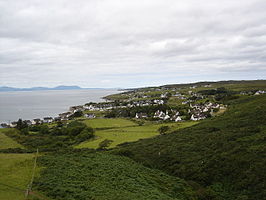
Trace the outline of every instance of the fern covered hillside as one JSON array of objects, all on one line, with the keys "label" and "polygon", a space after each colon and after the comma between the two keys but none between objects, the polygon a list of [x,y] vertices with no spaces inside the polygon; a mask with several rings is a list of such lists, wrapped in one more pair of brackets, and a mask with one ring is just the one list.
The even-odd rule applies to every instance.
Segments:
[{"label": "fern covered hillside", "polygon": [[38,191],[41,191],[53,199],[60,200],[68,200],[72,199],[83,200],[91,199],[100,200],[130,200],[139,199],[152,200],[156,199],[161,200],[193,200],[194,198],[190,187],[181,179],[169,176],[162,172],[144,167],[125,157],[110,155],[106,153],[92,153],[85,151],[81,152],[74,152],[49,155],[42,157],[40,161],[45,168],[42,172],[40,177],[34,184]]},{"label": "fern covered hillside", "polygon": [[227,103],[231,105],[223,115],[203,121],[197,125],[184,129],[176,131],[174,133],[140,141],[130,144],[125,145],[114,151],[116,154],[128,156],[139,162],[150,167],[160,169],[169,174],[183,178],[191,183],[198,191],[198,195],[199,199],[240,199],[261,200],[266,198],[266,95],[259,96],[243,97]]}]

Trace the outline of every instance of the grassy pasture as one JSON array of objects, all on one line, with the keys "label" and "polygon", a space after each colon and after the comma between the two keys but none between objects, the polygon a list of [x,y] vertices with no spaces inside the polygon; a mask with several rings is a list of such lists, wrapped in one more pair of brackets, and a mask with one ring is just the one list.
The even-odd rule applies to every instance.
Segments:
[{"label": "grassy pasture", "polygon": [[0,129],[0,149],[15,148],[23,148],[23,146],[19,144],[15,141],[9,137],[4,134],[4,131],[6,131],[6,129]]},{"label": "grassy pasture", "polygon": [[[100,142],[101,142],[106,139],[113,140],[113,142],[110,146],[110,148],[114,147],[119,144],[126,142],[132,142],[141,139],[153,137],[159,134],[159,132],[157,131],[159,127],[164,126],[169,126],[171,131],[177,130],[183,128],[191,126],[197,123],[198,122],[187,121],[189,122],[171,123],[148,123],[142,126],[136,126],[133,122],[126,120],[125,122],[123,118],[124,126],[118,127],[116,126],[119,124],[111,124],[111,121],[108,122],[109,127],[116,127],[118,128],[113,128],[102,130],[96,130],[95,135],[96,135],[96,139],[86,141],[78,145],[77,144],[77,148],[97,148]],[[94,128],[104,127],[103,126],[103,124],[101,124],[102,120],[100,119],[95,119],[94,122]],[[128,125],[132,122],[133,126],[126,126],[124,125]],[[116,122],[116,119],[112,119],[112,121]],[[104,126],[105,128],[107,124],[105,124]],[[98,124],[100,126],[95,126]],[[118,121],[122,119],[117,120]],[[96,121],[99,120],[99,122]]]},{"label": "grassy pasture", "polygon": [[34,154],[0,154],[0,174],[1,172],[0,181],[0,199],[7,200],[24,200],[25,198],[24,196],[26,188],[30,181],[32,173],[33,166],[33,162]]},{"label": "grassy pasture", "polygon": [[126,127],[131,126],[135,126],[137,125],[133,122],[129,120],[125,119],[117,118],[113,119],[113,118],[110,119],[104,118],[100,119],[94,119],[84,120],[83,122],[87,125],[93,128],[98,129],[116,128]]}]

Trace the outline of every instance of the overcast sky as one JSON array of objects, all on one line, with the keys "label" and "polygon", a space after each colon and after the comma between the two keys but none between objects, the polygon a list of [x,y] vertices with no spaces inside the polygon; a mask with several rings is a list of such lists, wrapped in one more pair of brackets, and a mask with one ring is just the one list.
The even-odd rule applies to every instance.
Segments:
[{"label": "overcast sky", "polygon": [[266,0],[141,0],[4,0],[0,0],[0,85],[22,87],[68,85],[78,85],[84,87],[133,87],[210,80],[253,79],[266,79]]}]

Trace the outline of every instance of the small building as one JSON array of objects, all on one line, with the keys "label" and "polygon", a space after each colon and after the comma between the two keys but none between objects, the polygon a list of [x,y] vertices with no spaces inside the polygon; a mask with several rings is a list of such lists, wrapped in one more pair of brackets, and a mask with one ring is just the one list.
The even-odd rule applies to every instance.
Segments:
[{"label": "small building", "polygon": [[191,119],[193,121],[197,121],[202,120],[206,118],[205,115],[199,114],[192,114]]},{"label": "small building", "polygon": [[70,118],[72,114],[71,112],[67,112],[59,114],[59,116],[61,119],[62,120],[68,120],[69,116]]},{"label": "small building", "polygon": [[15,128],[17,126],[17,122],[12,122],[8,125],[12,128]]},{"label": "small building", "polygon": [[51,117],[44,117],[43,120],[44,123],[49,123],[53,122],[53,118]]},{"label": "small building", "polygon": [[24,122],[29,126],[33,125],[32,124],[32,121],[30,120],[25,120]]},{"label": "small building", "polygon": [[210,110],[206,107],[204,107],[203,110],[203,112],[208,112]]},{"label": "small building", "polygon": [[32,121],[32,125],[37,125],[42,123],[42,120],[38,118],[37,119],[33,119]]},{"label": "small building", "polygon": [[176,122],[181,121],[182,121],[181,117],[179,116],[177,116],[174,121]]},{"label": "small building", "polygon": [[54,121],[57,122],[61,121],[61,118],[60,117],[56,117],[55,116]]},{"label": "small building", "polygon": [[4,128],[8,128],[9,127],[7,123],[1,123],[1,127]]},{"label": "small building", "polygon": [[148,117],[146,113],[136,113],[135,118],[139,119],[146,118]]},{"label": "small building", "polygon": [[91,119],[96,118],[95,114],[91,113],[93,114],[84,114],[85,117],[89,119]]},{"label": "small building", "polygon": [[163,120],[167,120],[171,118],[168,114],[166,114],[163,119]]},{"label": "small building", "polygon": [[69,108],[70,113],[71,112],[75,112],[73,113],[80,111],[84,110],[83,109],[83,106],[73,106]]},{"label": "small building", "polygon": [[259,91],[256,91],[254,95],[256,95],[265,94],[266,92],[261,90],[257,90]]}]

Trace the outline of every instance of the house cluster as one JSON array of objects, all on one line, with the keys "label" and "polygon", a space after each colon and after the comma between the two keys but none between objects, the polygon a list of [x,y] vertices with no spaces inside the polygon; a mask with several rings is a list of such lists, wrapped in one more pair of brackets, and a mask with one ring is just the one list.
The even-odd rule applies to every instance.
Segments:
[{"label": "house cluster", "polygon": [[[195,121],[201,120],[206,118],[209,116],[213,115],[214,109],[224,109],[225,107],[226,106],[215,103],[207,102],[209,103],[201,104],[190,104],[190,107],[187,112],[189,114],[190,118],[190,120]],[[176,121],[174,122],[182,121],[184,117],[181,116],[179,111],[173,110],[168,111],[164,112],[164,111],[157,110],[152,117],[154,119],[163,120]],[[148,118],[148,115],[145,113],[136,113],[135,118],[139,119]]]},{"label": "house cluster", "polygon": [[84,105],[82,111],[86,110],[91,111],[105,111],[110,110],[116,107],[114,103],[110,102],[106,102],[108,103],[93,103]]},{"label": "house cluster", "polygon": [[[24,120],[22,121],[28,125],[28,126],[40,124],[46,123],[50,123],[54,121],[55,119],[56,118],[48,117],[44,117],[43,119],[39,119],[39,118],[31,120]],[[17,126],[17,121],[13,121],[15,122],[10,122],[8,125],[7,123],[3,123],[0,125],[4,128],[13,128]]]},{"label": "house cluster", "polygon": [[154,114],[153,118],[158,119],[164,120],[168,120],[177,122],[178,121],[182,121],[180,114],[178,111],[172,111],[171,114],[167,111],[165,112],[158,110],[154,113]]},{"label": "house cluster", "polygon": [[266,94],[266,91],[259,90],[257,91],[256,91],[254,95]]},{"label": "house cluster", "polygon": [[129,108],[136,107],[140,106],[140,107],[144,106],[157,105],[161,105],[165,103],[165,101],[161,99],[156,99],[152,100],[149,99],[145,100],[133,100],[129,102],[119,102],[113,103],[115,102],[109,102],[96,104],[96,103],[84,105],[82,111],[84,110],[93,111],[106,111],[114,109],[125,108]]},{"label": "house cluster", "polygon": [[207,118],[208,115],[212,115],[213,113],[213,109],[219,109],[223,107],[219,104],[215,103],[208,102],[210,103],[200,104],[190,104],[190,108],[187,112],[191,114],[191,120],[196,121],[201,120]]},{"label": "house cluster", "polygon": [[157,105],[161,105],[165,103],[165,101],[161,99],[155,99],[153,100],[139,100],[139,101],[137,100],[129,102],[129,103],[125,106],[129,108],[139,106],[144,106]]},{"label": "house cluster", "polygon": [[[139,106],[159,105],[165,103],[165,101],[160,99],[156,99],[152,100],[139,100],[133,101],[126,103],[121,102],[119,103],[110,102],[100,103],[90,103],[83,105],[69,107],[69,111],[62,113],[59,114],[58,117],[45,117],[42,119],[24,120],[29,126],[32,125],[62,121],[66,121],[72,118],[72,117],[76,112],[91,111],[106,111],[118,108],[129,108]],[[1,124],[2,127],[12,127],[10,128],[16,127],[17,123],[18,122],[11,122],[10,124],[6,124],[6,123]],[[91,119],[96,118],[96,115],[92,113],[86,113],[88,114],[84,114],[84,117]],[[143,118],[146,116],[142,115],[138,118]]]},{"label": "house cluster", "polygon": [[[182,121],[180,114],[178,111],[171,111],[171,115],[169,112],[169,111],[164,112],[159,110],[157,110],[154,114],[152,118],[160,120],[164,120],[177,121],[175,122],[180,121]],[[137,119],[141,119],[148,118],[148,115],[145,113],[136,113],[135,118]]]},{"label": "house cluster", "polygon": [[266,91],[260,90],[256,91],[255,92],[253,91],[241,91],[240,94],[243,95],[257,95],[266,94]]}]

